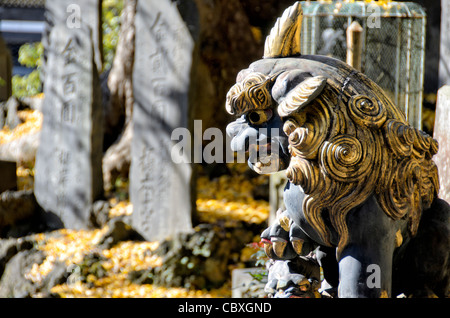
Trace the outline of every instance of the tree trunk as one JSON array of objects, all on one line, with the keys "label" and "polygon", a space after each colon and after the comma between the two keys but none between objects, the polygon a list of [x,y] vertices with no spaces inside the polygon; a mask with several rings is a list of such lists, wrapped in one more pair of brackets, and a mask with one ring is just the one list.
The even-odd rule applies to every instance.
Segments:
[{"label": "tree trunk", "polygon": [[[131,117],[134,102],[132,82],[132,74],[134,61],[135,41],[135,19],[137,0],[125,0],[121,18],[121,25],[118,43],[111,70],[107,80],[107,85],[110,92],[110,95],[105,112],[106,129],[105,134],[106,142],[113,145],[104,144],[107,149],[103,159],[103,174],[105,190],[110,190],[116,178],[120,175],[127,176],[131,160],[130,153],[131,140],[132,136]],[[124,126],[122,133],[117,137],[117,128],[124,122]],[[115,139],[114,135],[118,138],[113,143],[110,141]]]}]

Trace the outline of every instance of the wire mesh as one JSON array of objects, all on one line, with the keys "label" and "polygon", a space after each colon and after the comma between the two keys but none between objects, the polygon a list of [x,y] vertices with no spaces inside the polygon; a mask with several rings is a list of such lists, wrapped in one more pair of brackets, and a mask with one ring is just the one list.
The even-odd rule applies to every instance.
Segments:
[{"label": "wire mesh", "polygon": [[302,45],[302,54],[314,54],[330,56],[345,62],[347,49],[346,38],[346,29],[354,21],[358,21],[363,29],[363,40],[361,56],[361,71],[383,88],[394,103],[405,112],[406,118],[415,127],[421,129],[422,123],[422,104],[424,69],[426,15],[424,9],[416,3],[404,2],[382,2],[384,3],[357,1],[352,2],[334,1],[302,1],[303,17],[301,41]]}]

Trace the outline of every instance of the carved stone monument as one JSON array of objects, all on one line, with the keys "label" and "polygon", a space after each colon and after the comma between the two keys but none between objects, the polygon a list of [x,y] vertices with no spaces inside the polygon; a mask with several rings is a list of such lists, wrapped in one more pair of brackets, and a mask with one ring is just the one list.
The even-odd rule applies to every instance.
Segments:
[{"label": "carved stone monument", "polygon": [[93,202],[101,195],[103,190],[102,175],[102,147],[103,135],[101,95],[97,71],[94,61],[94,54],[90,28],[82,24],[78,29],[70,29],[64,24],[56,24],[50,34],[50,46],[48,50],[48,58],[46,66],[45,97],[42,110],[44,116],[40,139],[40,145],[37,152],[35,170],[35,195],[40,206],[46,211],[56,214],[67,228],[78,229],[87,227],[89,223],[90,210]]},{"label": "carved stone monument", "polygon": [[159,240],[180,232],[191,231],[191,215],[192,209],[190,187],[192,172],[190,158],[186,158],[185,163],[176,163],[172,161],[171,152],[175,142],[170,139],[174,128],[187,127],[189,114],[188,105],[188,98],[194,41],[176,3],[166,0],[162,1],[138,1],[136,17],[136,48],[133,79],[134,93],[132,159],[130,170],[130,199],[133,205],[132,224],[147,240]]}]

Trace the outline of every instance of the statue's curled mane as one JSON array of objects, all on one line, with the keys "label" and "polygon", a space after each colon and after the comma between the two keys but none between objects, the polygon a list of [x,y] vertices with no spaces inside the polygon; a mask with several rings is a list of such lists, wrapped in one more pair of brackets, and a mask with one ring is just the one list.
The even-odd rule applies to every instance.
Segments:
[{"label": "statue's curled mane", "polygon": [[293,90],[277,108],[284,121],[284,131],[289,137],[289,144],[291,159],[287,172],[288,179],[293,183],[301,186],[307,195],[303,203],[304,212],[309,222],[313,225],[324,241],[331,245],[329,232],[325,219],[329,219],[340,236],[339,249],[345,246],[348,238],[346,216],[349,211],[364,203],[373,193],[386,214],[395,220],[407,217],[411,234],[415,236],[422,211],[430,206],[439,190],[437,167],[431,159],[438,149],[438,144],[434,139],[417,129],[410,127],[404,119],[398,115],[398,111],[389,100],[381,101],[373,96],[343,94],[337,90],[337,86],[329,79],[321,94],[306,106],[295,108],[295,100],[305,99],[299,89]]}]

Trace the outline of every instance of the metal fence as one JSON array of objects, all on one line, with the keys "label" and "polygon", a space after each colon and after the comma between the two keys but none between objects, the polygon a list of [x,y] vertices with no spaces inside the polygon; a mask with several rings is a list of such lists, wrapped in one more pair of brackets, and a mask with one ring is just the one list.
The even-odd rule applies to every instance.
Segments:
[{"label": "metal fence", "polygon": [[303,12],[302,35],[302,54],[314,54],[332,56],[345,62],[347,54],[346,29],[353,21],[357,21],[362,28],[361,71],[383,88],[394,103],[404,111],[410,124],[417,128],[422,129],[422,103],[424,72],[426,15],[424,9],[416,3],[382,1],[384,2],[346,1],[301,1]]}]

